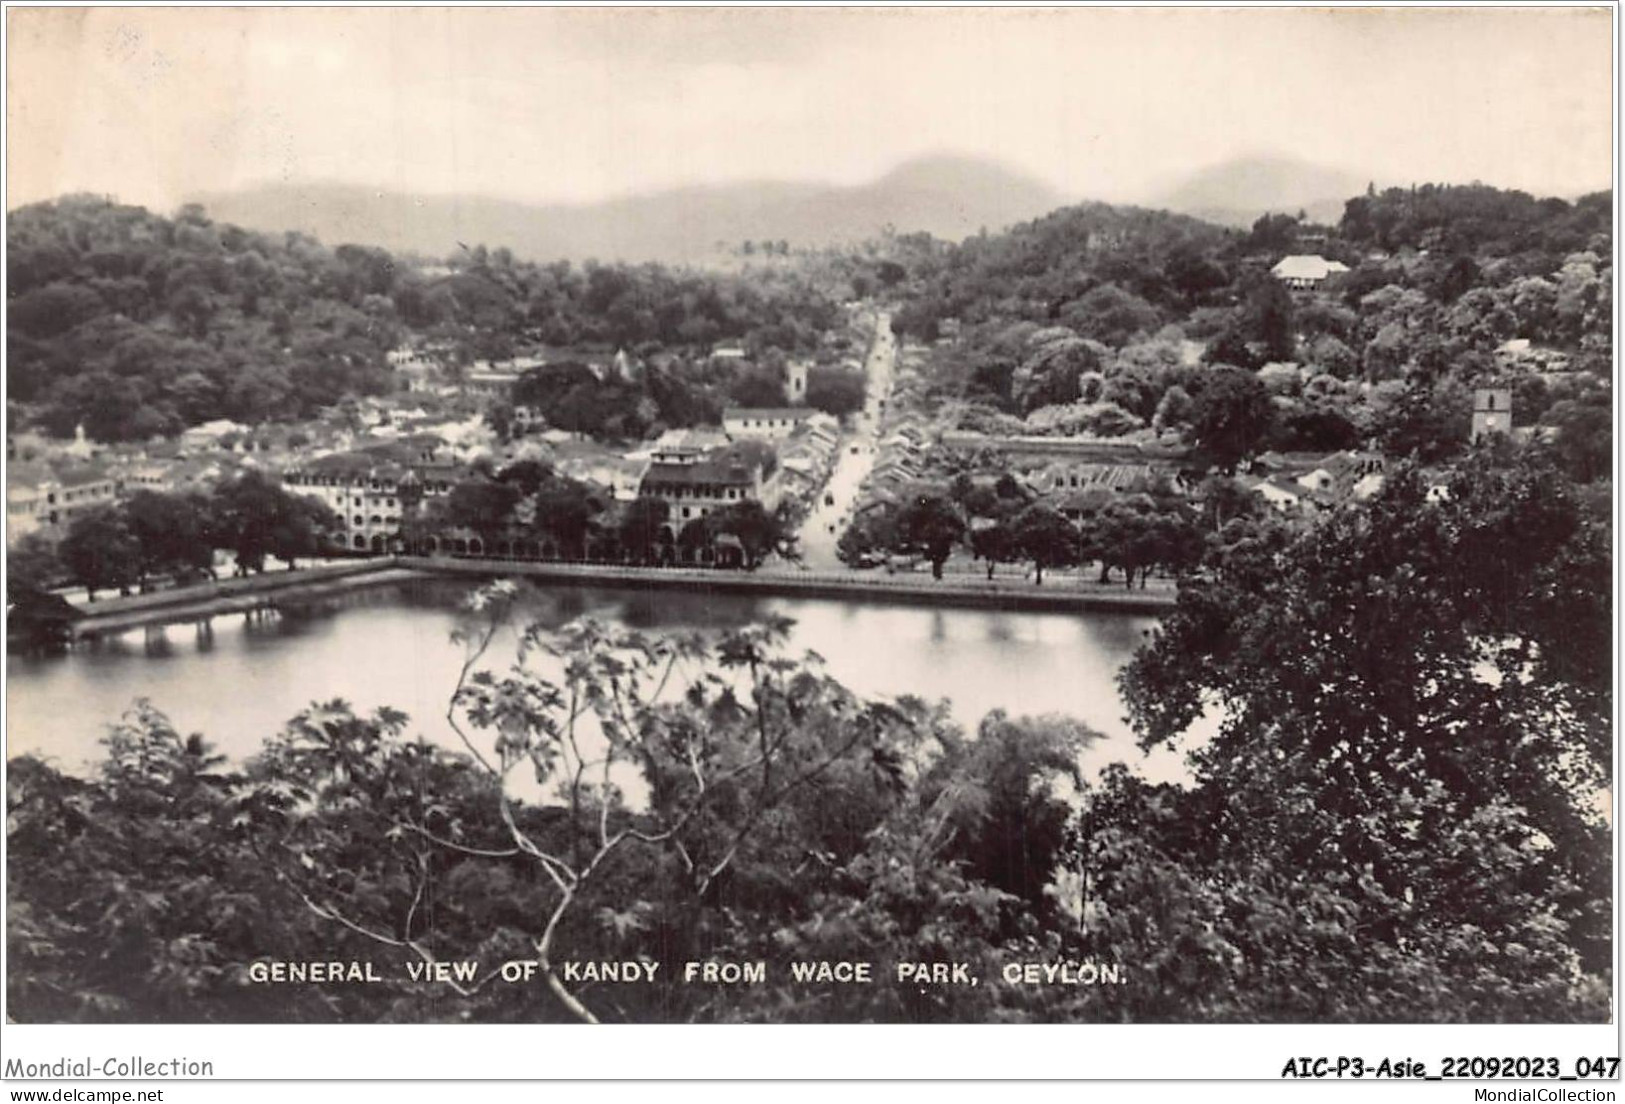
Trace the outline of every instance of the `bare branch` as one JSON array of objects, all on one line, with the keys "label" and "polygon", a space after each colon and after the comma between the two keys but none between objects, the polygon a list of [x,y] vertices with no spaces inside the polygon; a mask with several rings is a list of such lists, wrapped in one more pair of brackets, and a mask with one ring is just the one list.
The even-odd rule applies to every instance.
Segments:
[{"label": "bare branch", "polygon": [[562,893],[570,894],[573,886],[579,882],[579,876],[562,860],[542,850],[516,823],[506,796],[502,794],[499,798],[499,810],[503,820],[516,844],[522,852],[538,860]]},{"label": "bare branch", "polygon": [[516,846],[512,848],[499,850],[472,847],[441,837],[418,825],[402,821],[393,821],[395,825],[403,829],[415,832],[439,846],[474,856],[494,858],[514,857],[521,853],[521,849]]},{"label": "bare branch", "polygon": [[537,955],[537,961],[553,994],[571,1013],[584,1022],[595,1024],[599,1021],[574,994],[570,993],[554,970],[551,961],[551,946],[558,924],[574,899],[573,891],[567,889],[552,911],[542,934],[534,945]]},{"label": "bare branch", "polygon": [[429,868],[427,856],[419,851],[416,856],[419,868],[419,875],[417,879],[413,899],[409,907],[403,926],[404,938],[411,939],[412,927],[419,906],[423,898],[429,875]]},{"label": "bare branch", "polygon": [[295,889],[309,910],[323,919],[337,923],[362,936],[385,945],[397,947],[407,947],[407,942],[370,929],[350,919],[336,910],[318,904],[302,891]]}]

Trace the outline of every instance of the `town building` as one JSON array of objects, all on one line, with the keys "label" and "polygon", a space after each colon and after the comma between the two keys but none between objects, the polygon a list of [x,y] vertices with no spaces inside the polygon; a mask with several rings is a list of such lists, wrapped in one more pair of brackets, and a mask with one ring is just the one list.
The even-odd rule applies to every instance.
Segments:
[{"label": "town building", "polygon": [[340,453],[314,459],[283,474],[283,484],[290,492],[313,498],[329,507],[340,519],[343,547],[356,551],[385,552],[399,532],[405,508],[401,488],[410,478],[409,470],[393,461],[378,462],[376,458],[359,453]]},{"label": "town building", "polygon": [[655,441],[648,445],[645,451],[649,457],[660,451],[693,450],[698,454],[725,447],[729,442],[727,435],[719,429],[706,426],[692,426],[665,430]]},{"label": "town building", "polygon": [[514,387],[520,377],[520,372],[503,369],[474,367],[464,373],[461,386],[465,394],[501,399],[510,398]]},{"label": "town building", "polygon": [[1348,266],[1340,262],[1311,254],[1301,254],[1285,256],[1271,270],[1271,275],[1289,288],[1296,290],[1309,290],[1318,287],[1330,277],[1349,271]]},{"label": "town building", "polygon": [[610,500],[622,502],[635,500],[650,462],[650,455],[636,453],[623,456],[597,442],[569,439],[555,442],[551,450],[551,463],[558,473],[596,488]]},{"label": "town building", "polygon": [[784,387],[787,400],[793,406],[801,406],[805,404],[810,365],[805,361],[795,360],[786,362],[784,369]]},{"label": "town building", "polygon": [[1311,511],[1317,507],[1317,493],[1309,490],[1284,475],[1272,475],[1265,478],[1244,480],[1251,483],[1251,489],[1273,507],[1283,512]]},{"label": "town building", "polygon": [[439,455],[427,434],[414,438],[377,445],[358,451],[332,454],[307,460],[283,472],[282,481],[288,491],[315,499],[332,509],[340,521],[341,544],[350,551],[388,552],[400,534],[404,518],[421,500],[448,494],[462,474],[456,466]]},{"label": "town building", "polygon": [[227,419],[218,419],[187,428],[180,436],[182,448],[192,452],[222,447],[226,447],[240,439],[249,432],[250,427]]},{"label": "town building", "polygon": [[700,455],[682,449],[656,453],[642,477],[640,495],[661,499],[670,506],[669,537],[674,539],[687,522],[703,518],[714,511],[749,501],[758,501],[770,510],[776,507],[779,493],[776,472],[768,473],[760,460],[743,456],[732,450],[720,450]]},{"label": "town building", "polygon": [[42,531],[46,524],[45,491],[40,484],[32,482],[17,482],[15,475],[7,483],[7,517],[6,530],[8,546],[13,546],[23,538]]},{"label": "town building", "polygon": [[52,540],[60,539],[75,519],[92,510],[115,504],[122,490],[121,484],[103,463],[93,462],[82,464],[72,463],[55,467],[38,464],[17,463],[8,466],[7,501],[7,539],[9,545],[32,533],[39,533]]},{"label": "town building", "polygon": [[437,391],[441,386],[445,362],[438,353],[429,349],[404,345],[387,353],[386,360],[405,384],[407,391],[417,393]]},{"label": "town building", "polygon": [[776,440],[788,437],[818,412],[806,407],[764,408],[731,407],[723,411],[723,429],[731,440],[756,439]]},{"label": "town building", "polygon": [[1268,452],[1256,458],[1250,466],[1251,473],[1240,477],[1242,484],[1279,510],[1306,512],[1334,508],[1350,502],[1368,500],[1380,491],[1384,482],[1385,458],[1379,453],[1346,450],[1328,454]]},{"label": "town building", "polygon": [[1032,486],[1042,493],[1097,489],[1118,493],[1141,489],[1151,484],[1156,478],[1159,470],[1146,463],[1107,463],[1067,460],[1059,460],[1046,465],[1030,481]]},{"label": "town building", "polygon": [[1512,428],[1512,393],[1510,389],[1477,389],[1474,393],[1474,400],[1471,429],[1471,439],[1475,441],[1488,434],[1510,435]]},{"label": "town building", "polygon": [[1327,455],[1311,469],[1296,476],[1295,482],[1307,490],[1340,497],[1368,498],[1381,487],[1385,459],[1378,453],[1345,451]]}]

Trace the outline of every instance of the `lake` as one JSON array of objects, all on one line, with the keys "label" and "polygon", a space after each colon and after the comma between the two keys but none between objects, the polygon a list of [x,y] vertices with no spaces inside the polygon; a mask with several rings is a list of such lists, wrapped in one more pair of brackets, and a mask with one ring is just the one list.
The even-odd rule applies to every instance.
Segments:
[{"label": "lake", "polygon": [[[443,715],[465,653],[450,638],[468,582],[435,580],[357,590],[317,608],[250,625],[238,614],[216,618],[212,637],[199,638],[192,625],[174,625],[150,637],[142,629],[55,657],[8,656],[7,756],[36,753],[79,773],[100,756],[99,738],[137,698],[145,697],[170,716],[182,733],[200,732],[221,751],[239,760],[255,752],[264,738],[313,701],[343,698],[364,712],[386,704],[411,715],[411,731],[460,748]],[[1109,761],[1127,761],[1152,781],[1176,781],[1186,776],[1180,756],[1162,751],[1146,758],[1134,746],[1114,680],[1155,619],[1123,613],[1010,612],[817,599],[813,600],[609,588],[538,587],[524,603],[531,618],[556,627],[585,614],[640,630],[724,628],[774,614],[794,620],[791,647],[821,654],[833,676],[861,694],[948,698],[958,721],[970,729],[991,709],[1002,708],[1012,715],[1062,713],[1081,719],[1106,737],[1084,756],[1090,774]],[[512,658],[512,639],[493,653],[500,666]]]}]

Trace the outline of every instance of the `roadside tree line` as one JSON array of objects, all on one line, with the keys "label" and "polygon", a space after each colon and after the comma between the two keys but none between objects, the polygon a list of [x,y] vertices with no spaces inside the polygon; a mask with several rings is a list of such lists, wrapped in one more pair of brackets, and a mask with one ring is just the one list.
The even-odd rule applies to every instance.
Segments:
[{"label": "roadside tree line", "polygon": [[217,577],[214,554],[218,548],[233,552],[237,575],[263,571],[268,558],[275,557],[294,570],[298,559],[321,554],[340,525],[337,517],[322,503],[286,491],[274,480],[254,471],[222,482],[209,490],[178,493],[142,490],[115,504],[96,508],[75,517],[60,540],[54,544],[41,534],[29,534],[11,552],[7,595],[69,583],[84,586],[91,602],[101,590],[115,589],[126,595],[134,588],[147,589],[160,580],[186,581]]},{"label": "roadside tree line", "polygon": [[[943,566],[955,553],[964,552],[984,564],[990,580],[1000,564],[1028,564],[1038,585],[1047,570],[1099,564],[1101,584],[1120,571],[1125,586],[1144,585],[1154,570],[1178,576],[1196,567],[1202,556],[1206,515],[1219,508],[1185,498],[1163,480],[1126,495],[1102,491],[1076,499],[1070,517],[1007,473],[989,485],[962,474],[946,485],[922,483],[907,487],[896,498],[879,500],[860,512],[838,542],[837,553],[849,567],[871,567],[886,555],[918,556],[931,564],[934,578],[941,578]],[[1231,510],[1254,510],[1257,503],[1234,491],[1223,498]],[[1212,487],[1230,482],[1215,478]]]}]

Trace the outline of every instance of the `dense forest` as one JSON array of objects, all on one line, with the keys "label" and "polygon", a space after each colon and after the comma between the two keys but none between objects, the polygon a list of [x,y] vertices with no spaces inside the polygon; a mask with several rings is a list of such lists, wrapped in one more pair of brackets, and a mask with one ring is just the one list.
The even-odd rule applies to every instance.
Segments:
[{"label": "dense forest", "polygon": [[201,207],[185,207],[172,219],[98,198],[77,197],[21,208],[8,216],[8,365],[10,397],[18,412],[63,436],[80,424],[100,440],[142,439],[223,416],[246,422],[306,417],[348,394],[374,394],[394,386],[384,353],[414,333],[445,347],[455,366],[546,345],[705,350],[714,342],[735,341],[757,356],[813,351],[842,318],[836,303],[851,287],[830,289],[786,266],[748,275],[723,276],[651,265],[533,264],[516,260],[507,249],[477,246],[442,264],[411,263],[376,248],[345,244],[331,249],[301,234],[265,235],[211,222]]},{"label": "dense forest", "polygon": [[[1513,388],[1518,425],[1546,425],[1569,436],[1577,468],[1596,469],[1609,444],[1595,429],[1611,407],[1612,242],[1610,197],[1599,193],[1571,203],[1478,186],[1429,186],[1356,196],[1337,227],[1312,226],[1290,215],[1264,216],[1249,232],[1225,231],[1179,216],[1086,204],[1001,233],[954,245],[910,239],[900,244],[906,300],[893,319],[900,333],[934,342],[951,319],[957,340],[934,354],[927,404],[962,403],[965,428],[1018,433],[1179,436],[1200,445],[1203,408],[1268,401],[1267,413],[1245,448],[1327,451],[1369,444],[1398,455],[1449,456],[1466,445],[1472,388],[1494,384]],[[1322,254],[1350,269],[1311,292],[1289,293],[1268,271],[1288,253]],[[1561,374],[1508,363],[1498,353],[1514,337],[1561,358]],[[1247,394],[1203,395],[1227,377],[1213,366],[1245,372]]]},{"label": "dense forest", "polygon": [[[1237,235],[1186,216],[1097,203],[1068,207],[1000,234],[979,235],[954,246],[912,235],[898,241],[915,296],[897,318],[899,330],[929,339],[937,336],[935,323],[945,316],[973,324],[994,318],[1101,327],[1081,335],[1116,343],[1140,330],[1154,330],[1229,285],[1231,273],[1222,262]],[[1097,322],[1101,315],[1123,314],[1115,322]]]}]

